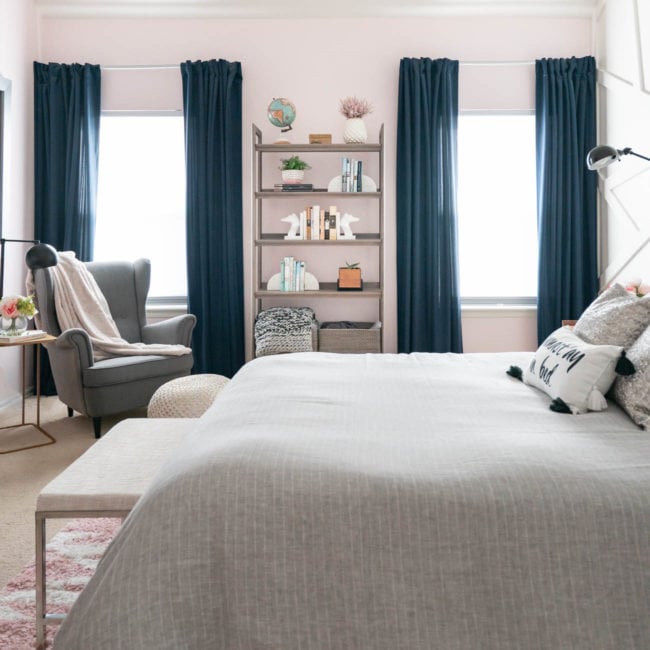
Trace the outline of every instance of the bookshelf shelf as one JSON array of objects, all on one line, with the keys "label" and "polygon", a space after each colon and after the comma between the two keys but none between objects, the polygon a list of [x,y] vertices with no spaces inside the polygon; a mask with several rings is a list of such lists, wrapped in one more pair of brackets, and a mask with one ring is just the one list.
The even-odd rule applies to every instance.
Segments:
[{"label": "bookshelf shelf", "polygon": [[[253,298],[252,312],[253,322],[258,313],[268,307],[282,305],[282,298],[295,305],[297,301],[305,301],[324,298],[345,300],[344,320],[355,320],[350,311],[356,309],[349,299],[375,300],[377,307],[377,320],[383,323],[384,293],[384,126],[380,128],[378,142],[359,144],[340,143],[323,145],[315,144],[263,144],[261,130],[253,123],[252,135],[253,185],[252,183],[254,261],[252,294]],[[274,181],[264,183],[263,175],[265,155],[296,153],[308,152],[312,154],[341,154],[345,157],[357,157],[353,154],[367,154],[358,158],[378,163],[377,191],[368,192],[286,191],[270,188]],[[280,247],[303,250],[306,257],[308,271],[310,265],[320,260],[323,253],[329,247],[366,247],[372,264],[368,272],[371,277],[378,278],[378,282],[365,282],[362,291],[338,291],[336,282],[319,282],[319,290],[294,292],[267,290],[268,277],[263,277],[263,268],[268,269],[270,264],[275,262],[277,256],[278,272],[281,258],[289,253],[281,253]],[[277,215],[278,200],[287,200],[292,212],[306,209],[295,207],[298,200],[302,206],[336,204],[340,212],[354,211],[354,207],[344,207],[350,202],[364,200],[370,201],[363,207],[370,210],[377,223],[378,232],[357,233],[354,240],[335,239],[331,240],[285,239],[285,233],[267,232],[268,218],[265,213],[265,206],[269,200],[275,206]],[[330,177],[313,182],[316,188],[323,188],[329,184]],[[380,331],[379,349],[383,351],[383,327]],[[277,222],[272,229],[277,230]]]},{"label": "bookshelf shelf", "polygon": [[308,197],[310,198],[323,197],[353,199],[382,199],[382,192],[379,190],[372,192],[348,192],[310,191],[306,192],[292,191],[278,191],[267,189],[263,189],[254,193],[255,199],[273,199],[302,198],[303,200]]},{"label": "bookshelf shelf", "polygon": [[370,282],[364,283],[364,288],[359,291],[339,291],[335,282],[322,282],[319,289],[320,290],[295,292],[269,291],[265,288],[267,283],[262,284],[261,288],[255,291],[256,297],[261,298],[267,297],[302,298],[329,298],[333,297],[340,298],[377,298],[381,296],[382,290],[378,282]]},{"label": "bookshelf shelf", "polygon": [[383,153],[383,142],[377,143],[351,144],[339,143],[324,145],[326,144],[263,144],[260,142],[256,142],[254,148],[256,152],[277,153],[284,154],[288,152],[308,152],[331,153],[360,153],[364,152],[369,153]]},{"label": "bookshelf shelf", "polygon": [[255,240],[255,246],[356,246],[379,246],[382,242],[378,233],[356,233],[356,240],[345,240],[341,239],[337,240],[290,240],[284,239],[284,234],[274,233],[267,233],[262,235],[260,239]]}]

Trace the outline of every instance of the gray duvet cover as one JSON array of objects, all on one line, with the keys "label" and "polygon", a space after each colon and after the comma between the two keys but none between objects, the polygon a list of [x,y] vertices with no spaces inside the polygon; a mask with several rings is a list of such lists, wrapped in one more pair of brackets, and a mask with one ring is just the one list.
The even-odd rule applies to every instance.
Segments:
[{"label": "gray duvet cover", "polygon": [[613,404],[606,412],[570,416],[550,412],[548,397],[504,374],[510,364],[524,365],[530,354],[482,354],[342,355],[307,353],[261,358],[246,365],[197,424],[182,453],[169,461],[130,515],[56,637],[55,647],[64,650],[111,649],[343,650],[450,649],[625,649],[650,647],[650,433],[641,431]]}]

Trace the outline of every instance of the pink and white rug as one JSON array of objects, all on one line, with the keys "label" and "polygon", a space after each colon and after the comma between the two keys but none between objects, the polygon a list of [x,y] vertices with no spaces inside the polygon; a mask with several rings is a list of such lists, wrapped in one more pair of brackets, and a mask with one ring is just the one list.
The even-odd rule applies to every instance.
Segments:
[{"label": "pink and white rug", "polygon": [[[95,571],[96,565],[119,528],[120,520],[103,518],[99,519],[77,519],[69,523],[55,535],[47,547],[47,613],[67,613],[77,597]],[[0,592],[0,650],[25,650],[35,648],[35,566],[33,561]],[[47,626],[47,647],[51,647],[53,636],[59,626]]]}]

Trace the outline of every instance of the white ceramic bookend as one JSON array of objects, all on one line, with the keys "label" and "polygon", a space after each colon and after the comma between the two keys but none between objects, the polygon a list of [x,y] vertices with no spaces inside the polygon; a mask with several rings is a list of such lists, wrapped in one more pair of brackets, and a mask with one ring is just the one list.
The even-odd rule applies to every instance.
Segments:
[{"label": "white ceramic bookend", "polygon": [[357,238],[352,232],[351,228],[351,224],[360,220],[360,219],[348,213],[344,213],[340,219],[340,224],[342,232],[340,239],[352,240]]},{"label": "white ceramic bookend", "polygon": [[290,223],[290,228],[288,234],[283,238],[288,239],[301,239],[301,237],[298,233],[299,225],[299,217],[294,213],[293,213],[281,219],[281,221],[285,222]]}]

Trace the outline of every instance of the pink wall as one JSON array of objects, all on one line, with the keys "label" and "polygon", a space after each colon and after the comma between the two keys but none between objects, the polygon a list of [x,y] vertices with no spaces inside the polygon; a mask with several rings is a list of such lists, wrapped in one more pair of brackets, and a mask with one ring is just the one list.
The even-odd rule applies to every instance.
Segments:
[{"label": "pink wall", "polygon": [[[467,61],[489,60],[530,61],[540,57],[581,56],[591,53],[591,23],[590,19],[485,17],[472,17],[285,20],[155,19],[43,19],[41,25],[41,61],[98,63],[104,66],[127,65],[176,64],[188,59],[222,58],[241,61],[244,75],[244,224],[247,293],[251,286],[251,207],[250,124],[254,122],[263,130],[265,142],[272,142],[279,134],[266,120],[266,107],[272,97],[289,97],[296,105],[298,115],[290,138],[295,142],[306,142],[309,132],[329,132],[340,142],[344,119],[337,113],[338,99],[351,93],[371,100],[375,111],[366,120],[371,140],[376,140],[380,124],[384,122],[386,138],[386,262],[385,339],[387,352],[396,350],[395,246],[395,166],[397,94],[399,61],[403,57],[447,57]],[[500,108],[532,108],[534,87],[533,66],[462,66],[460,94],[461,109]],[[108,108],[180,109],[181,105],[180,75],[173,71],[105,71],[104,105]],[[466,349],[529,349],[536,347],[534,325],[530,316],[498,320],[496,340],[485,345],[481,331],[494,327],[489,313],[483,326],[480,319],[464,320]],[[332,260],[331,269],[338,267],[338,259]]]},{"label": "pink wall", "polygon": [[[32,81],[32,62],[36,55],[36,23],[32,0],[0,0],[0,74],[11,81],[11,96],[6,118],[6,126],[8,139],[4,169],[4,195],[2,237],[22,239],[33,237],[33,169],[32,106],[33,102]],[[16,396],[21,387],[20,368],[20,352],[18,348],[0,350],[0,404]],[[21,244],[6,244],[5,283],[4,294],[24,293],[25,266],[24,257],[27,247]]]}]

